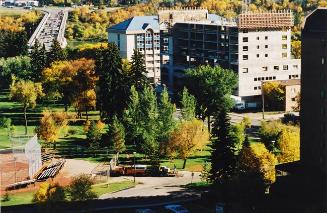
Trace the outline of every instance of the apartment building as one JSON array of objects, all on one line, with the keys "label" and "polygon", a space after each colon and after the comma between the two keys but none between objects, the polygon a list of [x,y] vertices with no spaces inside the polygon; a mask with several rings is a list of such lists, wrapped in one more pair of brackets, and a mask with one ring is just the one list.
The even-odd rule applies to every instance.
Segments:
[{"label": "apartment building", "polygon": [[185,69],[207,64],[213,66],[218,65],[222,67],[234,70],[238,75],[238,88],[234,93],[247,102],[260,102],[261,84],[266,81],[300,79],[301,64],[299,59],[291,59],[291,28],[293,24],[293,14],[289,11],[250,13],[242,13],[236,20],[229,20],[213,14],[209,14],[207,9],[187,8],[181,9],[163,9],[158,11],[158,16],[148,16],[131,18],[108,29],[109,37],[109,42],[115,42],[120,49],[122,57],[130,59],[134,48],[139,49],[145,56],[147,69],[149,73],[148,77],[159,83],[162,76],[162,83],[166,84],[172,92],[180,90],[184,83],[183,77]]},{"label": "apartment building", "polygon": [[299,59],[291,59],[291,28],[293,25],[293,14],[289,11],[279,11],[275,12],[251,13],[251,12],[240,14],[238,18],[238,74],[239,82],[237,94],[245,99],[255,96],[261,95],[261,84],[265,81],[277,80],[300,79],[301,63]]},{"label": "apartment building", "polygon": [[113,26],[108,29],[108,41],[115,43],[118,47],[120,51],[120,55],[124,58],[131,60],[131,57],[133,54],[134,49],[136,49],[144,55],[146,68],[148,72],[147,76],[153,84],[159,83],[161,78],[160,63],[160,31],[159,24],[157,16],[136,16]]},{"label": "apartment building", "polygon": [[[301,120],[301,161],[309,171],[308,174],[322,176],[323,183],[325,187],[325,194],[327,191],[327,136],[327,26],[326,22],[322,22],[322,20],[327,20],[327,8],[319,8],[307,17],[302,32],[302,59],[301,100],[301,110],[300,114]],[[319,179],[314,179],[314,181],[319,181]],[[325,202],[327,205],[327,200]]]}]

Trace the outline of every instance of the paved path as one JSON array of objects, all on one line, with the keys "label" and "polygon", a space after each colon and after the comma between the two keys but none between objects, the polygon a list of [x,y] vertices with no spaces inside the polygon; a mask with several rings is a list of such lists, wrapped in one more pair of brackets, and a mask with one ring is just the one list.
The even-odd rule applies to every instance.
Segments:
[{"label": "paved path", "polygon": [[[195,193],[190,191],[185,190],[185,185],[191,183],[192,177],[190,172],[184,171],[180,171],[179,173],[184,175],[181,177],[136,177],[136,181],[140,183],[133,188],[115,193],[102,195],[100,199],[124,197],[124,198],[129,197],[136,197],[143,196],[141,197],[158,196],[164,196],[176,194],[184,195],[188,193]],[[200,175],[199,171],[194,173],[193,181],[196,182],[200,181]],[[131,181],[134,177],[128,177]],[[115,180],[114,176],[111,180]],[[117,178],[123,178],[122,176]]]}]

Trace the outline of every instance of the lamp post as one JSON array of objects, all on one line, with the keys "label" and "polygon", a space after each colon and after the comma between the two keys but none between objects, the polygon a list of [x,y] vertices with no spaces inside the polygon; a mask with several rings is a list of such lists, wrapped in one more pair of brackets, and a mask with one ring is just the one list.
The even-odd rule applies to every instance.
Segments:
[{"label": "lamp post", "polygon": [[135,158],[136,152],[133,152],[134,164],[134,184],[136,183],[136,179],[135,181],[136,175],[136,169]]}]

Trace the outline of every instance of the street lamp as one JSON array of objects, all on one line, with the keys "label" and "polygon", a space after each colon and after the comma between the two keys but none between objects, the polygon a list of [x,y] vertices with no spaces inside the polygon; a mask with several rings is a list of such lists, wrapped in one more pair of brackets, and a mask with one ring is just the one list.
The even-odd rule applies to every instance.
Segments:
[{"label": "street lamp", "polygon": [[136,152],[133,152],[134,164],[134,185],[136,181],[135,179],[136,175],[136,169],[135,158]]}]

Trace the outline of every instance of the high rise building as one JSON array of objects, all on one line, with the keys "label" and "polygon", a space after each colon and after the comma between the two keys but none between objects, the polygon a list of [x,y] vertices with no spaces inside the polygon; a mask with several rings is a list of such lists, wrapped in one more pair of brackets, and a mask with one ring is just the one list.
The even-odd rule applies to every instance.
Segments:
[{"label": "high rise building", "polygon": [[124,58],[130,60],[134,50],[135,49],[139,50],[144,56],[146,69],[147,69],[147,76],[152,83],[159,83],[161,78],[160,73],[160,32],[158,18],[157,16],[136,16],[113,26],[108,29],[108,41],[116,44],[120,50],[120,55]]},{"label": "high rise building", "polygon": [[327,175],[327,60],[327,8],[319,8],[307,17],[302,32],[302,68],[301,91],[301,111],[300,115],[301,119],[301,162],[305,167],[310,169],[310,174],[316,174],[319,176],[323,177],[323,181],[326,187]]}]

